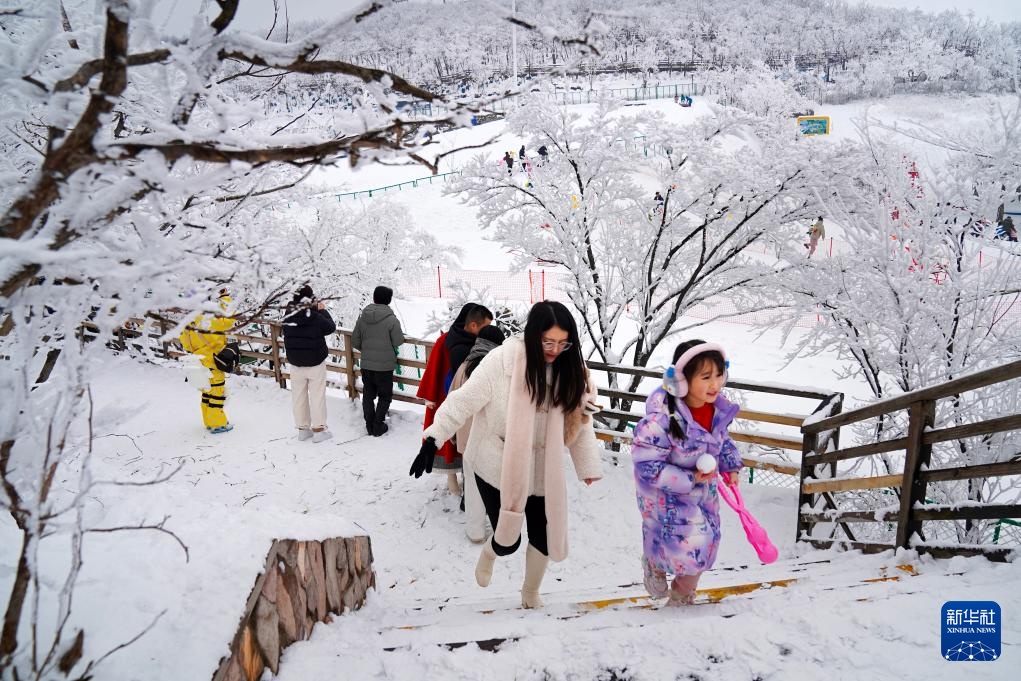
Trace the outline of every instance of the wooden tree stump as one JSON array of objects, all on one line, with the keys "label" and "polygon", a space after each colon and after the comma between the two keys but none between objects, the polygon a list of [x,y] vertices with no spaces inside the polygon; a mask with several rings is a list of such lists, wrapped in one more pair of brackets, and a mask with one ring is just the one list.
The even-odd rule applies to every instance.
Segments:
[{"label": "wooden tree stump", "polygon": [[212,681],[258,681],[268,668],[273,675],[277,673],[282,652],[289,644],[310,638],[314,623],[332,621],[332,616],[363,606],[368,589],[375,586],[370,539],[364,537],[332,538],[320,541],[277,540],[269,550],[263,571],[255,581],[243,616],[233,637],[229,655],[222,658]]}]

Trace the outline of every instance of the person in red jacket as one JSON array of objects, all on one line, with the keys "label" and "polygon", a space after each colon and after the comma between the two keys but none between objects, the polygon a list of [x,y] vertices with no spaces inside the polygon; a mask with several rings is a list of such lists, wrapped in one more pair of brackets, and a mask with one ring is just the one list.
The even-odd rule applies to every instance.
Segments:
[{"label": "person in red jacket", "polygon": [[[446,343],[447,332],[443,332],[437,339],[426,361],[426,366],[416,395],[426,401],[426,408],[423,429],[432,425],[435,413],[446,397],[451,373],[451,363],[449,350]],[[460,494],[456,480],[456,471],[461,468],[461,458],[453,444],[447,441],[437,450],[434,461],[434,468],[439,471],[453,474],[454,482],[452,486],[448,476],[448,485],[453,493]],[[451,327],[463,326],[466,318],[476,304],[465,303]]]}]

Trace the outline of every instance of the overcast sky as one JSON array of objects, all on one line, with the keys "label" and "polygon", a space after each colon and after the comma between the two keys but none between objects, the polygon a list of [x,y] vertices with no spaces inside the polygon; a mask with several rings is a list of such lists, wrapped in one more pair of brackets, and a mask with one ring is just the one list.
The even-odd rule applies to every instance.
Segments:
[{"label": "overcast sky", "polygon": [[[912,9],[920,8],[932,12],[956,8],[964,12],[971,10],[979,17],[987,17],[996,21],[1021,21],[1021,0],[872,0],[869,4],[888,7],[898,7]],[[345,9],[364,4],[364,0],[277,0],[282,8],[286,5],[291,22],[295,21],[333,18]],[[170,14],[174,15],[168,22],[167,27],[174,31],[186,31],[195,13],[205,4],[211,16],[215,14],[216,4],[207,0],[159,0],[158,23]],[[244,30],[256,30],[268,28],[272,22],[273,0],[241,0],[241,9],[232,26]]]},{"label": "overcast sky", "polygon": [[926,0],[922,2],[918,0],[872,0],[868,4],[886,7],[896,7],[914,9],[921,9],[934,13],[956,8],[963,12],[974,11],[978,18],[987,17],[995,21],[1007,22],[1012,21],[1021,21],[1021,1],[1017,0]]}]

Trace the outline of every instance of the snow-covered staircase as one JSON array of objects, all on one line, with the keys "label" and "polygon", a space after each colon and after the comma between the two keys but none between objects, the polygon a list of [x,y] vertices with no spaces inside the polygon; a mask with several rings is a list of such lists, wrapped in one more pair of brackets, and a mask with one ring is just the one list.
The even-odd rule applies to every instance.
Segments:
[{"label": "snow-covered staircase", "polygon": [[386,616],[375,622],[381,647],[388,652],[404,647],[432,644],[454,649],[473,644],[484,650],[497,651],[507,642],[549,634],[569,620],[576,631],[639,627],[673,616],[732,618],[747,610],[762,607],[776,608],[791,592],[810,593],[841,591],[860,601],[872,598],[883,592],[867,588],[873,585],[904,581],[919,574],[912,565],[893,565],[849,570],[837,559],[822,556],[803,560],[782,561],[769,566],[732,566],[707,575],[693,605],[682,608],[664,608],[664,601],[649,598],[641,583],[631,583],[605,589],[560,590],[543,594],[545,607],[532,611],[519,608],[517,593],[489,598],[456,597],[388,602]]}]

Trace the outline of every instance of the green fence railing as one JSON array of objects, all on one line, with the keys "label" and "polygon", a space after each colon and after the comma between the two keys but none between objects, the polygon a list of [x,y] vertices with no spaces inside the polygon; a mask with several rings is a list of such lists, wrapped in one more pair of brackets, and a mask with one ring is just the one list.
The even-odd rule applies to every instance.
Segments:
[{"label": "green fence railing", "polygon": [[402,191],[406,188],[417,188],[423,185],[430,185],[437,181],[444,182],[446,178],[451,176],[460,175],[460,171],[450,171],[452,172],[442,173],[375,188],[342,193],[333,195],[339,200],[346,198],[350,198],[354,199],[360,197],[371,198],[375,195],[393,191]]},{"label": "green fence railing", "polygon": [[[993,534],[993,544],[998,544],[1000,539],[1003,526],[1012,526],[1021,528],[1021,521],[1003,518],[998,520],[995,526]],[[1012,533],[1021,536],[1021,531],[1012,532]],[[1012,542],[1015,543],[1021,543],[1021,542]]]}]

